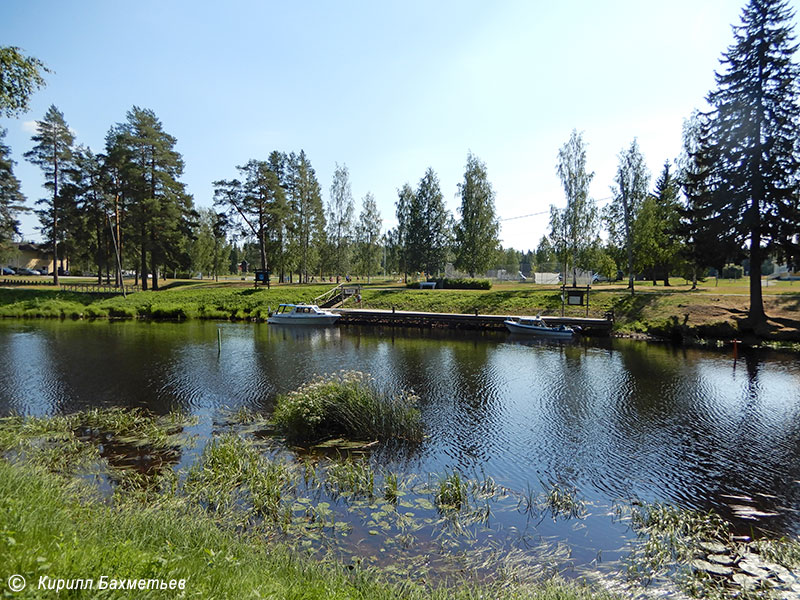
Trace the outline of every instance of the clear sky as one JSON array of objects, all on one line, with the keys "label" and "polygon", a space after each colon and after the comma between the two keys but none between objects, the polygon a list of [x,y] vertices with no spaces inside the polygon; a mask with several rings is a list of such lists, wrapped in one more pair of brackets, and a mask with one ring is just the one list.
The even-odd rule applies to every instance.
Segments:
[{"label": "clear sky", "polygon": [[[48,85],[34,95],[31,111],[17,119],[2,119],[29,205],[44,194],[41,172],[21,157],[32,145],[33,124],[54,103],[64,114],[78,141],[102,153],[105,133],[134,105],[154,110],[167,132],[175,136],[186,164],[184,180],[198,207],[212,204],[212,180],[235,177],[235,166],[252,159],[266,159],[272,150],[305,151],[316,170],[326,202],[336,162],[348,165],[357,214],[364,194],[374,193],[386,228],[393,226],[396,191],[405,181],[415,186],[429,165],[438,173],[447,206],[455,213],[459,203],[457,189],[470,150],[486,163],[500,219],[547,211],[550,205],[564,206],[565,200],[555,169],[557,151],[575,127],[588,143],[588,168],[596,173],[590,190],[601,205],[608,201],[619,152],[637,137],[653,176],[679,153],[682,122],[712,89],[721,54],[732,42],[731,24],[738,23],[744,0],[653,0],[471,1],[309,1],[305,2],[144,0],[130,1],[3,0],[0,4],[0,45],[15,45],[49,65]],[[548,214],[501,222],[502,244],[523,250],[534,248],[547,229]],[[39,239],[35,216],[22,219],[25,239]]]}]

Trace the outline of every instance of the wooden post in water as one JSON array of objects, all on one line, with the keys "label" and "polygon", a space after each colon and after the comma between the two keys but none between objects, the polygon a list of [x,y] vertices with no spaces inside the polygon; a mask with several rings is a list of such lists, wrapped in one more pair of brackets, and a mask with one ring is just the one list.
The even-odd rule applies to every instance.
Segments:
[{"label": "wooden post in water", "polygon": [[218,328],[218,354],[221,354],[221,330],[222,329]]}]

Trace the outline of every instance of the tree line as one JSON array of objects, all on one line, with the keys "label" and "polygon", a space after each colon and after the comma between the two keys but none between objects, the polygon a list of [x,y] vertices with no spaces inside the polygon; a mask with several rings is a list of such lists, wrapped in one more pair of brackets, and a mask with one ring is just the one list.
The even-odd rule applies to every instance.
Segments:
[{"label": "tree line", "polygon": [[[793,17],[786,0],[749,0],[734,31],[734,41],[722,57],[715,87],[706,98],[708,110],[695,112],[684,124],[682,154],[664,164],[654,185],[636,138],[620,152],[609,205],[600,210],[588,190],[595,174],[589,171],[583,135],[575,130],[557,154],[556,169],[567,199],[565,208],[550,207],[550,231],[532,254],[500,248],[494,195],[484,163],[470,152],[458,191],[461,201],[457,218],[446,209],[438,177],[429,167],[414,187],[407,182],[398,189],[396,203],[397,226],[381,235],[382,220],[372,193],[365,196],[357,219],[347,166],[336,164],[327,206],[323,206],[321,188],[306,153],[273,151],[266,160],[254,159],[236,168],[239,177],[214,181],[214,210],[197,211],[180,180],[184,165],[175,143],[152,111],[135,107],[108,133],[103,154],[76,144],[62,114],[53,106],[38,124],[33,148],[24,156],[42,168],[48,195],[37,203],[41,229],[60,265],[65,260],[91,262],[109,274],[114,264],[131,266],[145,287],[151,274],[154,288],[163,269],[219,271],[233,264],[237,241],[248,241],[240,248],[256,252],[255,261],[281,281],[309,281],[318,277],[383,272],[437,274],[448,261],[473,277],[492,266],[531,264],[557,266],[566,280],[578,269],[594,270],[612,279],[623,273],[633,294],[637,274],[668,285],[672,274],[695,281],[711,267],[720,270],[728,263],[750,263],[750,322],[755,329],[766,324],[761,288],[761,265],[768,255],[797,267],[800,256],[800,100]],[[0,109],[7,117],[25,110],[29,95],[43,83],[44,65],[12,48],[0,48]],[[8,240],[18,226],[16,219],[24,201],[0,131],[0,242]]]}]

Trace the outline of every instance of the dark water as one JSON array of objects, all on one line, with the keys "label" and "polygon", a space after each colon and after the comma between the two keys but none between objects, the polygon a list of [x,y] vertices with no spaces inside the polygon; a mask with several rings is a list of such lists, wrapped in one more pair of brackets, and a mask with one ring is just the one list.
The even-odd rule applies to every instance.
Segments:
[{"label": "dark water", "polygon": [[[728,354],[619,340],[539,343],[502,334],[488,334],[343,328],[307,329],[261,325],[196,322],[177,324],[50,322],[4,322],[0,324],[0,412],[42,415],[110,405],[146,407],[158,413],[181,408],[200,417],[199,431],[210,432],[221,411],[245,407],[269,412],[276,393],[291,390],[315,375],[345,369],[369,372],[388,387],[413,389],[420,397],[429,438],[415,453],[376,452],[374,460],[417,474],[457,470],[488,475],[516,491],[557,482],[576,488],[583,499],[599,509],[578,527],[551,522],[538,524],[537,535],[567,540],[588,563],[599,551],[614,552],[625,534],[603,511],[615,501],[635,499],[670,502],[686,508],[714,508],[731,517],[728,496],[750,496],[758,509],[779,513],[763,522],[735,521],[745,531],[753,524],[778,533],[800,534],[800,361],[793,355],[747,355],[736,361]],[[507,527],[521,526],[518,515],[507,519]],[[222,330],[222,353],[217,348],[217,328]]]}]

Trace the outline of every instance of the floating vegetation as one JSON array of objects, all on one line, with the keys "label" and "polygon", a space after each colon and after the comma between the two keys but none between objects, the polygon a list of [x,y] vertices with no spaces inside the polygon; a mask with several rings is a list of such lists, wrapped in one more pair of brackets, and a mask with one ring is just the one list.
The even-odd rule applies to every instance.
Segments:
[{"label": "floating vegetation", "polygon": [[186,426],[193,424],[193,420],[178,412],[158,417],[140,409],[125,409],[114,407],[52,417],[26,417],[14,416],[0,419],[0,451],[7,456],[11,454],[23,457],[25,461],[38,464],[55,473],[71,474],[88,468],[104,457],[112,467],[136,466],[144,469],[177,461],[177,446],[186,442],[186,436],[178,436]]},{"label": "floating vegetation", "polygon": [[384,478],[384,499],[395,504],[400,497],[401,493],[399,487],[397,474],[392,473],[387,473]]},{"label": "floating vegetation", "polygon": [[[114,409],[50,418],[0,418],[1,455],[16,464],[31,463],[58,473],[61,482],[79,481],[109,492],[108,509],[144,511],[164,507],[181,514],[196,515],[244,538],[291,546],[305,555],[338,560],[363,570],[403,584],[424,581],[425,585],[466,581],[491,584],[492,593],[569,572],[576,566],[573,551],[585,553],[585,548],[571,547],[551,531],[561,526],[543,520],[602,518],[588,513],[576,490],[561,483],[514,492],[481,473],[403,474],[379,468],[360,443],[342,452],[343,437],[319,444],[323,452],[295,453],[276,439],[261,435],[262,416],[243,414],[209,442],[187,470],[178,469],[180,454],[189,436],[184,427],[192,421],[179,413],[158,417],[143,412]],[[800,590],[800,544],[792,540],[746,540],[733,536],[729,524],[713,513],[680,510],[667,504],[635,504],[618,506],[617,516],[631,527],[637,538],[599,571],[600,556],[593,566],[597,573],[584,573],[611,587],[626,583],[625,596],[680,588],[684,594],[710,598],[767,598],[769,593]],[[120,451],[153,457],[172,456],[160,469],[148,470],[128,467],[115,456]],[[228,560],[213,547],[208,562]],[[118,439],[149,440],[145,445]]]},{"label": "floating vegetation", "polygon": [[207,445],[199,462],[190,469],[184,488],[189,498],[226,517],[233,515],[249,520],[251,510],[256,515],[276,522],[285,521],[286,514],[291,514],[291,504],[285,499],[293,497],[300,475],[298,469],[288,463],[269,460],[263,456],[253,443],[235,434],[228,434],[215,439]]},{"label": "floating vegetation", "polygon": [[398,439],[417,442],[423,439],[423,429],[420,412],[417,407],[418,397],[408,392],[393,395],[381,390],[370,376],[361,372],[348,371],[316,378],[290,393],[278,396],[274,413],[274,420],[283,433],[294,442],[305,443],[338,437],[343,437],[350,440],[381,440]]},{"label": "floating vegetation", "polygon": [[631,507],[631,523],[639,538],[628,557],[628,574],[631,579],[649,582],[657,578],[676,582],[684,592],[696,597],[711,598],[749,598],[782,597],[787,593],[796,593],[800,586],[800,577],[795,576],[793,569],[800,565],[800,545],[797,541],[764,539],[752,542],[734,536],[728,523],[715,513],[687,510],[663,504],[637,504]]}]

